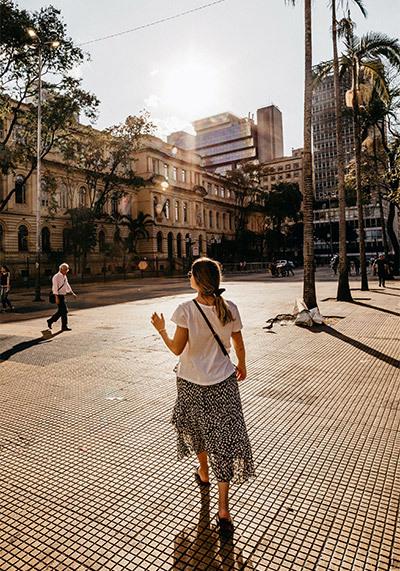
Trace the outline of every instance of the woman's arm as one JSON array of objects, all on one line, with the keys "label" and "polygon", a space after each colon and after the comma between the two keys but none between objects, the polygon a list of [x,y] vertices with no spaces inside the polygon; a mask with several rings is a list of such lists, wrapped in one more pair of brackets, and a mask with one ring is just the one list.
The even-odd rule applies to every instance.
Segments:
[{"label": "woman's arm", "polygon": [[180,355],[183,351],[185,347],[188,340],[188,329],[178,326],[176,328],[173,338],[169,337],[165,327],[165,320],[162,312],[159,317],[157,313],[153,313],[151,320],[152,324],[161,336],[168,349],[176,355]]},{"label": "woman's arm", "polygon": [[233,345],[238,361],[236,374],[239,381],[245,379],[247,375],[246,366],[246,356],[244,343],[241,331],[232,333],[232,339]]}]

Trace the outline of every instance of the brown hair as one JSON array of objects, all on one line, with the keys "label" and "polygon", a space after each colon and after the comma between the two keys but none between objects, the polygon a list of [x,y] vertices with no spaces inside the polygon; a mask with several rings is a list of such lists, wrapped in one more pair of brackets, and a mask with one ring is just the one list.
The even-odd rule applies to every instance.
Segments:
[{"label": "brown hair", "polygon": [[234,320],[233,316],[228,306],[225,301],[221,296],[221,292],[225,291],[220,289],[221,273],[221,267],[218,261],[203,257],[196,260],[192,265],[192,274],[199,288],[202,295],[209,296],[214,296],[215,301],[216,313],[223,326]]}]

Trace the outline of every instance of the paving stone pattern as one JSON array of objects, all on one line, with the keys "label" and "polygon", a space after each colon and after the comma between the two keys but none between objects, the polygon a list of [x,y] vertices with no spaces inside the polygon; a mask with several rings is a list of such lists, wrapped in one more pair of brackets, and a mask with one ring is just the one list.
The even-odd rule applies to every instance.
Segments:
[{"label": "paving stone pattern", "polygon": [[[194,462],[177,462],[174,432],[169,422],[175,395],[174,360],[147,322],[154,308],[169,316],[178,302],[188,299],[187,293],[73,312],[70,321],[74,331],[41,341],[42,320],[3,324],[0,334],[0,501],[0,571],[57,570],[125,571],[130,570],[279,570],[380,571],[400,569],[399,528],[399,498],[400,286],[394,281],[389,291],[353,292],[366,305],[321,302],[320,308],[334,326],[309,330],[276,324],[270,333],[262,329],[265,319],[289,310],[301,284],[269,284],[260,281],[227,282],[227,290],[242,310],[249,361],[249,377],[241,386],[242,400],[256,463],[257,478],[232,490],[232,511],[236,527],[233,543],[221,543],[215,528],[217,489],[214,480],[210,490],[199,491],[193,480]],[[334,283],[319,285],[319,291],[327,297],[334,295]]]}]

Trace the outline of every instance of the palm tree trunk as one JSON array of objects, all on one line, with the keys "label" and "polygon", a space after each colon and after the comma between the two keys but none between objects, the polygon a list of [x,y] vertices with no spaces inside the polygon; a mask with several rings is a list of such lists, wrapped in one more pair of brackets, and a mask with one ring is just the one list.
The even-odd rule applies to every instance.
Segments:
[{"label": "palm tree trunk", "polygon": [[342,110],[339,75],[339,64],[337,42],[336,0],[332,0],[332,30],[333,52],[334,88],[335,95],[336,129],[337,160],[338,182],[339,222],[339,274],[337,294],[337,301],[352,302],[352,297],[349,284],[347,256],[346,227],[346,207],[345,184],[345,164],[343,144],[343,129]]},{"label": "palm tree trunk", "polygon": [[309,309],[317,306],[315,286],[313,221],[313,204],[314,200],[313,189],[311,136],[312,102],[313,79],[312,76],[312,15],[311,0],[304,0],[305,47],[305,73],[304,96],[304,148],[303,171],[303,211],[304,233],[304,244],[303,248],[304,262],[303,297],[306,304]]},{"label": "palm tree trunk", "polygon": [[360,262],[361,284],[361,291],[369,291],[368,283],[366,261],[365,238],[365,232],[363,208],[361,169],[361,154],[362,150],[361,131],[359,111],[358,100],[358,75],[357,62],[354,60],[352,69],[353,77],[353,118],[355,142],[355,162],[356,184],[357,207],[358,213],[358,232],[359,244]]},{"label": "palm tree trunk", "polygon": [[390,201],[389,204],[389,210],[387,222],[387,228],[389,237],[393,248],[394,254],[394,266],[393,273],[396,277],[400,272],[400,246],[394,228],[395,212],[395,208],[396,208],[394,203]]},{"label": "palm tree trunk", "polygon": [[377,195],[378,199],[378,204],[379,208],[381,225],[382,231],[382,236],[385,255],[387,258],[389,253],[389,248],[386,230],[386,223],[384,215],[383,204],[382,192],[378,189]]}]

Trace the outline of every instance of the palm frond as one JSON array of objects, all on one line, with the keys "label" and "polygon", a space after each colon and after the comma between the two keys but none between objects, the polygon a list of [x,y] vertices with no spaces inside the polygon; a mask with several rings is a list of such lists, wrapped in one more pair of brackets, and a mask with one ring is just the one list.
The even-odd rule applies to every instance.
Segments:
[{"label": "palm frond", "polygon": [[398,39],[392,38],[382,33],[370,32],[360,37],[359,47],[360,57],[364,56],[374,58],[384,58],[395,68],[400,69],[400,44]]}]

